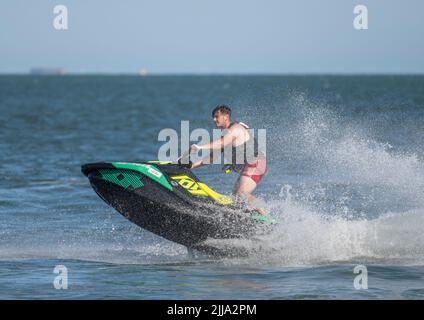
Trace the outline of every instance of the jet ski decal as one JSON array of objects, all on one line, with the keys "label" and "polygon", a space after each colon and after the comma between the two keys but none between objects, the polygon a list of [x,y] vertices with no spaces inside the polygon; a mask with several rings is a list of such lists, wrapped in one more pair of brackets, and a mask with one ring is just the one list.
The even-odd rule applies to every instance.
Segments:
[{"label": "jet ski decal", "polygon": [[191,178],[185,175],[181,175],[183,176],[171,176],[171,179],[175,180],[178,184],[192,194],[196,196],[203,196],[208,197],[208,194],[202,190],[200,186]]},{"label": "jet ski decal", "polygon": [[131,186],[131,187],[136,188],[143,187],[144,185],[141,180],[141,176],[138,174],[129,171],[125,171],[116,169],[101,169],[99,171],[103,179],[110,182],[120,186],[126,189]]},{"label": "jet ski decal", "polygon": [[123,169],[127,169],[139,172],[155,181],[159,183],[166,188],[172,191],[172,187],[168,181],[162,173],[155,166],[148,164],[130,163],[112,162],[112,165],[116,168]]},{"label": "jet ski decal", "polygon": [[233,200],[231,197],[220,194],[216,192],[209,187],[204,183],[194,181],[193,179],[185,175],[178,176],[171,176],[171,179],[177,181],[179,185],[195,196],[204,196],[209,197],[221,204],[225,205],[232,204]]}]

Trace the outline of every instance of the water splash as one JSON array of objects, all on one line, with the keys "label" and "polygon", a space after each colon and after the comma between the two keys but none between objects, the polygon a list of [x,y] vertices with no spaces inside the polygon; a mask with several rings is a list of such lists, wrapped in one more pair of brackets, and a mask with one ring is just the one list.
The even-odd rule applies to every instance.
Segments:
[{"label": "water splash", "polygon": [[[298,147],[288,160],[296,161],[307,158],[315,178],[308,181],[304,180],[295,185],[285,185],[280,189],[279,198],[269,199],[268,203],[273,213],[278,216],[279,224],[275,231],[270,235],[261,239],[261,244],[246,244],[256,256],[249,259],[249,263],[268,261],[280,265],[308,265],[327,263],[337,261],[377,261],[381,263],[410,264],[424,264],[424,161],[415,153],[402,151],[386,142],[381,142],[367,136],[367,131],[355,124],[346,122],[342,117],[323,103],[308,100],[304,94],[293,96],[291,100],[293,111],[291,120],[295,125],[290,129],[291,137],[286,141]],[[281,141],[278,137],[273,137],[276,144],[275,149]],[[282,151],[293,150],[284,145]]]}]

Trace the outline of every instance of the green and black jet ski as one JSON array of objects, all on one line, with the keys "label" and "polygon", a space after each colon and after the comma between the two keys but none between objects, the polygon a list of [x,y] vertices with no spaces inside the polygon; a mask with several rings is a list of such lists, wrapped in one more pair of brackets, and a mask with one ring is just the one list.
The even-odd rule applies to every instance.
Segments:
[{"label": "green and black jet ski", "polygon": [[256,236],[267,234],[272,228],[274,222],[270,217],[261,215],[244,207],[240,204],[235,202],[234,198],[217,193],[200,180],[186,166],[167,162],[150,161],[137,163],[115,162],[93,163],[82,165],[82,172],[89,180],[92,187],[103,200],[132,222],[151,232],[192,249],[212,254],[228,254],[222,250],[205,245],[206,240],[241,238],[250,239]]}]

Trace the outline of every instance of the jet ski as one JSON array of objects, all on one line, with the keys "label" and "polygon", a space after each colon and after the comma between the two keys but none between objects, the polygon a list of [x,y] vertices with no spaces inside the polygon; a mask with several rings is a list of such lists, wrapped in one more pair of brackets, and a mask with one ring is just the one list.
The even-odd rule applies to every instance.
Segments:
[{"label": "jet ski", "polygon": [[238,202],[232,197],[218,193],[197,178],[190,169],[183,165],[169,162],[153,161],[145,162],[105,162],[85,164],[81,169],[83,174],[88,177],[91,185],[95,191],[106,203],[114,208],[127,219],[144,229],[162,237],[200,252],[216,255],[245,255],[238,248],[236,253],[225,245],[225,249],[209,245],[208,243],[231,239],[249,239],[269,233],[272,229],[274,222],[269,216],[264,216]]}]

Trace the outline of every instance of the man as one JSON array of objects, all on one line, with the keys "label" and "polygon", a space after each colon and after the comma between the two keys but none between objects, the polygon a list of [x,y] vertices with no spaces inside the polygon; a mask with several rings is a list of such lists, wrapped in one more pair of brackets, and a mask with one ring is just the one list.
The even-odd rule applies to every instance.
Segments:
[{"label": "man", "polygon": [[[218,128],[225,129],[226,133],[219,139],[204,145],[199,145],[193,144],[190,149],[190,152],[196,152],[200,150],[211,150],[210,156],[192,164],[192,168],[197,168],[210,163],[205,161],[207,159],[212,160],[214,156],[213,150],[219,150],[224,153],[224,159],[226,155],[230,154],[230,165],[226,166],[237,172],[241,170],[241,173],[234,187],[233,193],[237,196],[245,197],[250,205],[257,199],[251,194],[266,173],[266,158],[264,153],[259,150],[257,141],[249,133],[247,125],[241,122],[231,122],[231,109],[225,105],[218,105],[212,112],[213,120]],[[267,215],[267,211],[261,208],[255,208],[260,214]]]}]

